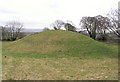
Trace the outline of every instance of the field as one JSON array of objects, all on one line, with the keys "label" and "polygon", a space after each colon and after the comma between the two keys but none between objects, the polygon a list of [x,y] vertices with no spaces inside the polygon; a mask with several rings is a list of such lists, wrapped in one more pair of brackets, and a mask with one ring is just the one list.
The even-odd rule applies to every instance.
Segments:
[{"label": "field", "polygon": [[96,41],[78,33],[65,31],[47,31],[45,32],[37,33],[30,35],[27,36],[19,40],[12,42],[3,42],[2,45],[3,45],[2,52],[2,64],[3,66],[2,71],[3,77],[2,75],[3,80],[79,80],[94,80],[100,79],[103,80],[117,80],[118,78],[118,50],[117,45],[112,44],[108,44]]}]

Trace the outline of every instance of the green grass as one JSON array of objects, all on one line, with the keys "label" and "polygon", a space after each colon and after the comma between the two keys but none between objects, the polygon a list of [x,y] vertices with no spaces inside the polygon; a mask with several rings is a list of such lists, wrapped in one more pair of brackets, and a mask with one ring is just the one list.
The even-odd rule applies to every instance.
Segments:
[{"label": "green grass", "polygon": [[100,42],[98,42],[85,36],[78,33],[63,31],[48,31],[46,32],[38,33],[31,35],[28,36],[20,40],[14,42],[8,43],[3,44],[3,50],[6,52],[3,52],[3,54],[7,52],[8,53],[9,51],[9,55],[11,55],[17,57],[31,57],[35,58],[44,57],[71,57],[90,58],[88,57],[97,58],[95,57],[100,58],[117,58],[118,54],[117,56],[118,49],[117,46],[111,44],[107,44]]},{"label": "green grass", "polygon": [[96,41],[86,36],[82,35],[78,33],[66,31],[44,31],[46,32],[37,33],[30,35],[27,36],[19,40],[12,42],[3,42],[3,79],[28,80],[26,79],[39,80],[53,80],[66,80],[71,79],[73,80],[78,79],[82,80],[82,79],[86,80],[91,79],[115,80],[119,77],[117,75],[118,69],[118,59],[117,61],[118,55],[118,49],[116,45],[112,44],[108,44]]}]

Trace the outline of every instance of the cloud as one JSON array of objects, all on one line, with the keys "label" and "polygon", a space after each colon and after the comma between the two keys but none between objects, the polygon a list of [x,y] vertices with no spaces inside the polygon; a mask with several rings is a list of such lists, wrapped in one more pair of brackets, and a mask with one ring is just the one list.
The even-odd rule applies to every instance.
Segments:
[{"label": "cloud", "polygon": [[36,28],[40,26],[38,25],[42,26],[47,25],[53,22],[58,19],[63,20],[63,21],[70,20],[77,25],[79,24],[79,20],[80,20],[82,16],[94,16],[100,14],[106,14],[109,10],[115,6],[117,6],[117,2],[120,0],[0,0],[0,21],[8,21],[13,20],[22,21],[26,24],[26,28],[28,26],[37,26],[33,28]]},{"label": "cloud", "polygon": [[17,12],[9,10],[1,9],[0,8],[0,13],[9,14],[19,14]]}]

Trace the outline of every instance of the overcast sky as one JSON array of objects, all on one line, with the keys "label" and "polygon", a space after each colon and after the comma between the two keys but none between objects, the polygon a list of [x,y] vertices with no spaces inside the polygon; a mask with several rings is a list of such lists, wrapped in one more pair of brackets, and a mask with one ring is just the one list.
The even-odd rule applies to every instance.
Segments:
[{"label": "overcast sky", "polygon": [[113,9],[118,7],[118,1],[120,0],[0,0],[0,23],[1,25],[4,24],[9,21],[19,21],[24,23],[24,27],[27,28],[37,28],[41,29],[47,26],[47,27],[53,22],[58,19],[61,20],[65,21],[69,20],[73,21],[74,24],[78,27],[79,22],[81,18],[81,17],[86,16],[95,16],[101,14],[101,15],[105,15],[109,12],[111,8]]}]

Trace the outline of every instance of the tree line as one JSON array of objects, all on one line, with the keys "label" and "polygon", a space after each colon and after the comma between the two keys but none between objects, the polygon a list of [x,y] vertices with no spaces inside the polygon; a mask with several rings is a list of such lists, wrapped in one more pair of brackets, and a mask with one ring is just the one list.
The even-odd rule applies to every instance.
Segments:
[{"label": "tree line", "polygon": [[[120,10],[113,10],[106,16],[99,15],[91,17],[89,16],[82,17],[82,19],[80,21],[79,25],[80,25],[82,29],[86,29],[87,31],[88,36],[93,39],[97,40],[101,40],[105,41],[107,39],[108,35],[109,34],[113,34],[117,36],[119,39],[120,37],[120,26],[119,28],[120,23],[119,19],[120,15]],[[76,32],[76,28],[77,29],[73,23],[71,22],[73,21],[67,21],[66,23],[61,20],[56,20],[55,22],[50,25],[55,29],[53,30],[59,30],[62,28],[60,27],[64,27],[67,31],[72,31]],[[44,30],[49,30],[49,28],[45,28]]]},{"label": "tree line", "polygon": [[[111,33],[115,34],[119,39],[120,37],[120,29],[119,27],[120,23],[119,19],[120,11],[119,9],[117,10],[113,10],[106,16],[99,15],[91,17],[89,16],[82,17],[82,18],[79,23],[79,25],[80,25],[82,29],[86,29],[87,33],[88,36],[93,39],[97,40],[101,40],[105,41],[108,35],[108,30],[110,34]],[[8,23],[4,26],[0,26],[0,28],[2,31],[2,40],[5,41],[13,41],[17,39],[21,38],[25,35],[20,31],[23,29],[23,24],[19,22],[15,21],[13,21]],[[77,26],[76,28],[73,22],[69,20],[69,21],[64,22],[61,20],[56,20],[55,22],[50,25],[54,30],[61,30],[62,26],[63,27],[68,31],[78,32],[77,31]],[[51,30],[47,27],[46,27],[42,30],[46,31],[47,30]]]},{"label": "tree line", "polygon": [[21,31],[23,28],[23,24],[19,22],[15,21],[10,21],[12,22],[8,22],[5,26],[0,26],[0,28],[2,31],[2,36],[1,40],[4,41],[15,41],[15,40],[23,37],[23,33]]}]

